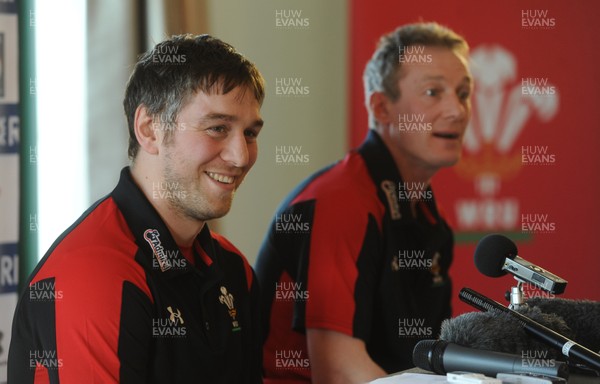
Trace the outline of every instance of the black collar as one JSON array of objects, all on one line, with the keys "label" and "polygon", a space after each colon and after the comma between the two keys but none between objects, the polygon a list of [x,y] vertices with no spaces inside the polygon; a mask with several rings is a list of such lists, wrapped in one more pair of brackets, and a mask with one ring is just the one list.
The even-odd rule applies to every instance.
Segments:
[{"label": "black collar", "polygon": [[[387,208],[386,216],[393,222],[401,224],[409,224],[414,223],[415,219],[412,213],[410,200],[406,198],[402,198],[400,191],[405,185],[393,158],[387,147],[377,132],[370,129],[365,140],[357,150],[363,158],[372,179],[377,187],[379,199]],[[437,223],[439,220],[439,214],[436,206],[431,187],[427,186],[424,190],[420,191],[424,195],[428,197],[419,201],[420,211],[428,210]]]}]

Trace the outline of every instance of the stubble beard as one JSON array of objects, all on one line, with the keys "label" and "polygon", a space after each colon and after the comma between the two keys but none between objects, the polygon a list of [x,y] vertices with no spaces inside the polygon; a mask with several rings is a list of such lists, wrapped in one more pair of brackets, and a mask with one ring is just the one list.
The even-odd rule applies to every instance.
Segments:
[{"label": "stubble beard", "polygon": [[235,192],[215,197],[212,202],[207,199],[209,192],[202,186],[197,178],[192,178],[180,175],[171,167],[169,162],[164,169],[164,180],[168,186],[177,186],[178,191],[168,194],[167,200],[170,207],[176,212],[186,218],[203,222],[222,217],[230,211]]}]

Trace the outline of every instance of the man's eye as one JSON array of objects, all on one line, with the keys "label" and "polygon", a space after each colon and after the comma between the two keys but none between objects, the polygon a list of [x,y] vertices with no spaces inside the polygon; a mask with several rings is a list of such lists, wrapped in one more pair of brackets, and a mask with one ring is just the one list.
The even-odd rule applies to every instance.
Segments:
[{"label": "man's eye", "polygon": [[437,89],[433,88],[425,90],[425,94],[428,96],[432,96],[433,97],[439,95],[440,91]]},{"label": "man's eye", "polygon": [[471,94],[469,90],[459,91],[458,94],[459,98],[464,101],[469,99],[470,95]]},{"label": "man's eye", "polygon": [[227,127],[222,125],[218,125],[220,126],[215,126],[208,128],[209,130],[214,132],[217,133],[225,133],[227,129]]},{"label": "man's eye", "polygon": [[246,130],[245,132],[245,136],[249,138],[257,138],[258,134],[258,132],[256,132],[253,130]]}]

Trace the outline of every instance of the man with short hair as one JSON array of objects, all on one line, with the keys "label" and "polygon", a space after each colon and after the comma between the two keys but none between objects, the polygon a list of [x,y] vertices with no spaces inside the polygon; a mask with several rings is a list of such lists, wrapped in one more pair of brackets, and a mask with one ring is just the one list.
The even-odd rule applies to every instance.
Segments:
[{"label": "man with short hair", "polygon": [[[452,258],[453,238],[451,230],[439,213],[430,186],[431,177],[440,169],[455,164],[460,156],[462,139],[471,114],[472,77],[468,67],[468,47],[464,39],[452,31],[435,23],[419,23],[401,27],[382,38],[365,71],[364,78],[370,130],[363,144],[339,162],[314,174],[291,193],[277,212],[257,259],[256,271],[261,284],[265,383],[361,383],[411,367],[413,346],[421,339],[436,338],[442,321],[450,316],[451,284],[448,273]],[[290,222],[303,224],[290,227]]]},{"label": "man with short hair", "polygon": [[258,316],[258,289],[253,271],[238,250],[223,237],[209,230],[205,221],[224,216],[229,211],[234,194],[257,158],[257,137],[263,124],[260,111],[264,96],[264,81],[256,67],[229,45],[211,36],[179,35],[160,43],[140,58],[133,71],[125,93],[124,106],[129,128],[129,153],[132,165],[122,170],[119,183],[110,194],[96,203],[53,244],[30,277],[16,310],[8,363],[8,383],[22,384],[44,382],[67,383],[261,383],[261,355]]}]

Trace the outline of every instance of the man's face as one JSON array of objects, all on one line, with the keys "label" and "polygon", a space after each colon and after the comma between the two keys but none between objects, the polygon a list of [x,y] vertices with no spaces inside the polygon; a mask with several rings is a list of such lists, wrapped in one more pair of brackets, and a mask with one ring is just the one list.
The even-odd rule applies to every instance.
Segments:
[{"label": "man's face", "polygon": [[171,137],[163,141],[159,152],[162,168],[162,177],[167,188],[173,192],[169,194],[169,203],[171,207],[188,218],[203,221],[221,217],[229,211],[235,192],[257,159],[257,137],[263,124],[260,114],[260,106],[252,91],[243,89],[238,87],[226,94],[208,94],[201,92],[196,93],[180,111]]},{"label": "man's face", "polygon": [[460,157],[463,135],[471,115],[470,95],[472,90],[472,82],[466,58],[459,53],[443,47],[410,47],[412,52],[419,52],[422,61],[426,59],[427,63],[405,62],[401,65],[400,79],[398,84],[400,96],[396,101],[390,101],[388,128],[391,132],[393,150],[409,167],[416,167],[430,171],[436,171],[441,167],[454,165]]}]

